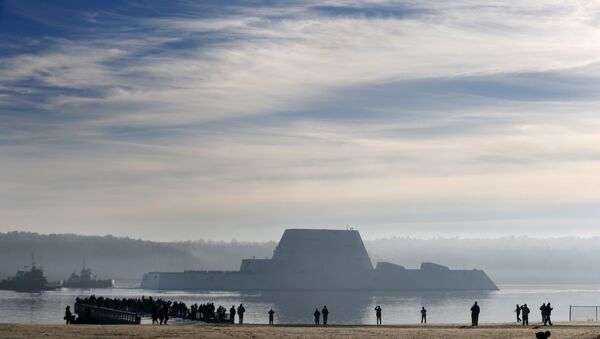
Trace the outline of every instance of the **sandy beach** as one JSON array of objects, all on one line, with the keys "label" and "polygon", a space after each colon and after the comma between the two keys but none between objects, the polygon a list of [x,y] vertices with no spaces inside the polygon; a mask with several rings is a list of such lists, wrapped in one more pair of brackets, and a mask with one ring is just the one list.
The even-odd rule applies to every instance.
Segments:
[{"label": "sandy beach", "polygon": [[245,325],[241,326],[223,325],[175,325],[163,326],[141,325],[137,326],[127,325],[100,326],[96,325],[41,325],[19,324],[0,324],[0,338],[381,338],[535,338],[535,332],[550,330],[553,338],[600,338],[600,324],[578,323],[564,323],[549,327],[529,326],[525,327],[509,324],[503,324],[483,325],[476,328],[460,325],[434,325],[420,326],[416,325],[394,326],[375,326],[371,325],[343,326],[337,326],[333,325],[325,327],[286,325],[269,326],[265,325]]}]

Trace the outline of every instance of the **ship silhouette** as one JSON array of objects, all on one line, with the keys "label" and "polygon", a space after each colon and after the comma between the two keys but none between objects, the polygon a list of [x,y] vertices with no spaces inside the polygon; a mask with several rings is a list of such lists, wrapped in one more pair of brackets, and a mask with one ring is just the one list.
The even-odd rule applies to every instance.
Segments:
[{"label": "ship silhouette", "polygon": [[447,267],[433,263],[422,263],[420,269],[408,269],[400,265],[386,262],[378,262],[374,269],[358,230],[286,229],[271,259],[243,259],[239,271],[194,271],[172,272],[150,272],[143,275],[141,288],[164,290],[497,290],[497,287],[484,271],[476,269],[466,270],[452,270]]},{"label": "ship silhouette", "polygon": [[58,289],[62,286],[62,281],[48,282],[41,267],[36,266],[33,252],[32,255],[32,262],[30,267],[26,266],[24,270],[17,271],[16,275],[0,281],[0,290],[10,290],[24,292],[35,292]]},{"label": "ship silhouette", "polygon": [[114,286],[114,280],[110,279],[104,279],[100,280],[95,277],[91,269],[85,265],[85,261],[84,259],[82,269],[79,275],[77,273],[73,272],[68,279],[64,282],[63,287],[72,288],[110,288]]}]

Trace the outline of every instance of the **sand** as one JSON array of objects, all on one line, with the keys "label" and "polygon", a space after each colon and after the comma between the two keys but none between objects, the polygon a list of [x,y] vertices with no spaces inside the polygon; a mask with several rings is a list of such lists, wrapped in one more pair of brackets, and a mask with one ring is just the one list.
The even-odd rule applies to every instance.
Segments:
[{"label": "sand", "polygon": [[549,327],[530,326],[526,327],[506,324],[483,325],[476,328],[459,325],[439,325],[375,326],[371,325],[343,326],[330,325],[326,327],[283,325],[268,326],[264,325],[208,325],[204,324],[190,325],[175,325],[163,326],[141,325],[136,326],[130,325],[41,325],[19,324],[0,324],[0,338],[184,338],[535,338],[535,332],[549,330],[553,333],[551,339],[560,338],[593,338],[600,339],[600,324],[582,323],[564,323]]}]

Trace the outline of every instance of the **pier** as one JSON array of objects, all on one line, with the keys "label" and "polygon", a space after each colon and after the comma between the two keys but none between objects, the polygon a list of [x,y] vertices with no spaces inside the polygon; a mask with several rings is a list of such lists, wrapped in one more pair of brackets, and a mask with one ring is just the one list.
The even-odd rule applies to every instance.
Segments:
[{"label": "pier", "polygon": [[77,322],[85,324],[141,324],[141,319],[139,315],[135,313],[124,311],[78,303],[75,303],[74,312],[79,315]]}]

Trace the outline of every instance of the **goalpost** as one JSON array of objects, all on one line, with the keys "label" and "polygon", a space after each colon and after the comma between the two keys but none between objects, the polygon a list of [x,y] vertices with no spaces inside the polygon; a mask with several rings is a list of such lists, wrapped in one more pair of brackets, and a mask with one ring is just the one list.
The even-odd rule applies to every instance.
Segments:
[{"label": "goalpost", "polygon": [[569,321],[598,321],[598,313],[600,306],[589,306],[569,305]]}]

